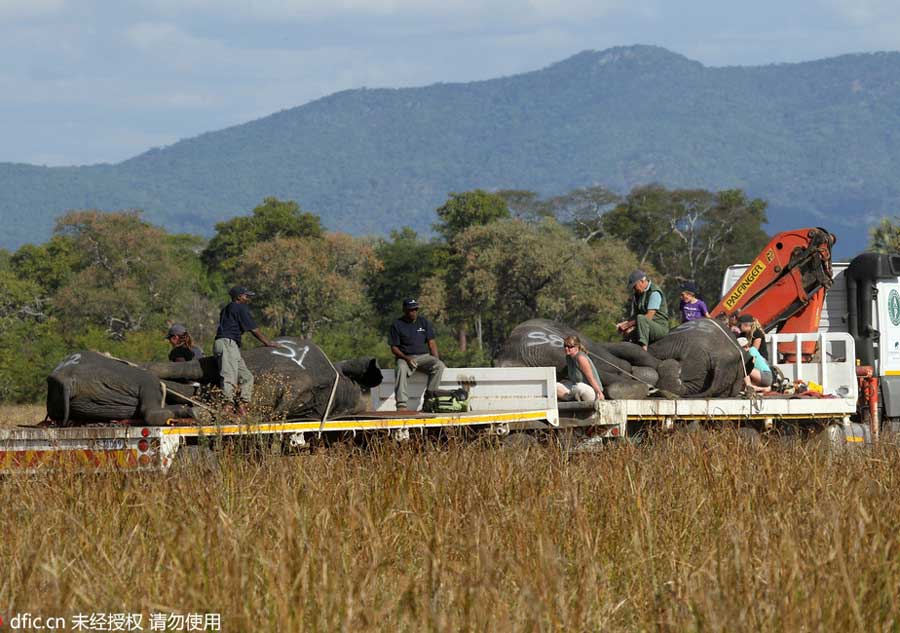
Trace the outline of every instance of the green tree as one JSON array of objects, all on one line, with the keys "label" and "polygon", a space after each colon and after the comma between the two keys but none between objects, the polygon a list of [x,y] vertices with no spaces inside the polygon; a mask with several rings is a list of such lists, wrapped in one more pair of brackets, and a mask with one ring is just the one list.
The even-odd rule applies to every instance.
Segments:
[{"label": "green tree", "polygon": [[446,258],[446,249],[435,242],[423,242],[409,226],[391,232],[390,239],[380,239],[375,246],[375,255],[382,263],[383,267],[368,278],[367,285],[368,293],[379,319],[378,330],[385,330],[399,313],[402,300],[407,297],[418,297],[421,292],[422,285]]},{"label": "green tree", "polygon": [[262,204],[254,208],[250,216],[241,216],[215,224],[216,233],[202,253],[202,259],[209,270],[231,274],[238,267],[242,255],[256,244],[279,238],[320,238],[324,234],[320,218],[316,215],[302,211],[298,203],[291,201],[282,201],[274,197],[266,197]]},{"label": "green tree", "polygon": [[602,227],[608,234],[624,240],[637,255],[641,265],[650,264],[665,274],[670,283],[667,292],[671,301],[676,301],[680,282],[693,280],[707,298],[718,297],[723,272],[728,265],[750,260],[769,239],[762,227],[766,220],[764,200],[750,199],[740,190],[727,190],[716,193],[703,190],[669,190],[657,185],[635,188],[625,200],[603,216]]},{"label": "green tree", "polygon": [[[448,275],[432,277],[423,294],[437,309],[438,318],[445,321],[460,313],[476,315],[476,333],[493,354],[515,325],[530,318],[541,317],[563,321],[575,327],[585,326],[604,331],[620,317],[627,293],[622,281],[637,261],[620,240],[600,239],[596,247],[577,238],[569,229],[550,219],[536,225],[516,219],[498,221],[487,225],[471,227],[459,235],[454,245],[465,256],[455,261],[459,267]],[[448,279],[458,279],[456,288]]]},{"label": "green tree", "polygon": [[621,196],[602,186],[591,186],[573,190],[565,194],[553,197],[544,202],[544,206],[548,215],[551,215],[561,222],[572,227],[578,237],[586,241],[590,241],[604,236],[603,220],[606,213],[621,201]]},{"label": "green tree", "polygon": [[435,230],[449,243],[460,233],[471,226],[488,224],[497,220],[510,217],[509,209],[505,200],[502,196],[478,189],[462,193],[451,193],[449,199],[440,207],[436,211],[440,221],[434,225]]},{"label": "green tree", "polygon": [[280,335],[295,334],[311,338],[323,326],[340,322],[357,322],[362,318],[371,318],[371,308],[365,293],[364,281],[382,266],[369,243],[340,233],[330,233],[321,238],[279,238],[253,246],[245,255],[236,272],[259,293],[258,300],[267,322],[277,329]]},{"label": "green tree", "polygon": [[870,232],[870,250],[881,253],[900,253],[900,226],[893,219],[883,218],[878,225],[872,228]]},{"label": "green tree", "polygon": [[111,336],[120,338],[127,332],[152,327],[162,327],[168,314],[182,312],[195,297],[196,283],[176,253],[169,236],[161,229],[144,222],[137,211],[110,213],[95,211],[76,211],[59,218],[55,233],[70,240],[78,257],[72,277],[53,297],[53,308],[68,331],[74,331],[90,323],[104,327]]}]

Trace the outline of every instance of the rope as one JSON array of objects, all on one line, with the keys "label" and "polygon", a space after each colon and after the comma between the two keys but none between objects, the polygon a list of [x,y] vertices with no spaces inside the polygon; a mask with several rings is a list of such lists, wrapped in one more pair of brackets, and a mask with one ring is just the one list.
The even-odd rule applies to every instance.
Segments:
[{"label": "rope", "polygon": [[[213,411],[210,407],[197,400],[184,395],[176,391],[172,390],[169,393],[180,399],[209,411]],[[165,388],[165,383],[162,383],[164,390]]]},{"label": "rope", "polygon": [[[743,351],[736,339],[729,331],[725,330],[724,326],[720,323],[718,319],[712,318],[708,320],[713,322],[739,352],[741,359],[740,365],[745,381],[748,375],[743,360]],[[751,388],[750,392],[746,394],[750,402],[751,408],[751,412],[759,412],[762,407],[762,396],[757,392]]]},{"label": "rope", "polygon": [[661,393],[666,399],[677,399],[680,397],[675,394],[666,390],[656,388],[655,386],[648,382],[641,379],[604,358],[595,354],[589,350],[585,350],[589,356],[600,360],[614,368],[617,371],[630,377],[634,380],[647,386],[653,392]]},{"label": "rope", "polygon": [[327,405],[320,424],[320,434],[324,428],[324,426],[328,419],[334,400],[340,377],[340,373],[324,352],[323,355],[335,373],[335,378]]}]

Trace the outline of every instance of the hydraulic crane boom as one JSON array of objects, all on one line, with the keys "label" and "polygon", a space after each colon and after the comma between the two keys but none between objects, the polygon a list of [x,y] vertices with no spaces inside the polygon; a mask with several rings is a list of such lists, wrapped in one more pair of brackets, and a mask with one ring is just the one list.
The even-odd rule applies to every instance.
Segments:
[{"label": "hydraulic crane boom", "polygon": [[729,289],[711,312],[712,317],[731,314],[738,311],[752,314],[766,331],[778,327],[780,332],[791,333],[817,332],[826,291],[832,286],[831,249],[837,239],[823,228],[806,228],[777,234],[760,252],[752,262],[743,277]]}]

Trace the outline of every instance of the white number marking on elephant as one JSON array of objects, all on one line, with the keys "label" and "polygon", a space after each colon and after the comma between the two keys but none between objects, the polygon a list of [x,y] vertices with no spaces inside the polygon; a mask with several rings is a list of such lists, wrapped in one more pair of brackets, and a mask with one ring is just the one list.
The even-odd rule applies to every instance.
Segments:
[{"label": "white number marking on elephant", "polygon": [[563,347],[563,338],[555,334],[548,334],[542,331],[532,331],[528,333],[528,338],[531,339],[527,344],[528,347],[549,344],[555,347]]},{"label": "white number marking on elephant", "polygon": [[[279,340],[274,342],[281,347],[272,351],[273,354],[285,357],[289,359],[300,367],[305,369],[303,362],[310,349],[309,346],[305,346],[301,349],[298,349],[294,343],[290,341]],[[281,351],[282,348],[288,351]]]},{"label": "white number marking on elephant", "polygon": [[67,366],[79,364],[81,357],[81,353],[77,353],[68,357],[59,364],[54,370],[54,372],[58,371]]}]

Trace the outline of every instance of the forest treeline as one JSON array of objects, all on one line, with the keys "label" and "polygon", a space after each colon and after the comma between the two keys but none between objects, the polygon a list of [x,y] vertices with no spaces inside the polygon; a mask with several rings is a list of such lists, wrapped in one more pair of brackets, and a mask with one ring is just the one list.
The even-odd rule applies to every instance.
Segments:
[{"label": "forest treeline", "polygon": [[59,218],[49,241],[0,253],[0,401],[33,402],[43,397],[45,377],[69,351],[90,348],[139,362],[166,357],[165,329],[173,322],[184,323],[207,353],[211,351],[219,309],[228,300],[227,289],[237,283],[257,291],[252,308],[267,334],[311,337],[335,359],[367,354],[389,361],[386,332],[404,297],[416,297],[423,306],[422,314],[436,322],[442,354],[450,365],[485,365],[516,323],[532,317],[556,318],[599,338],[610,337],[629,297],[625,279],[633,268],[642,267],[665,287],[672,305],[677,305],[678,286],[691,279],[713,304],[718,296],[723,272],[728,265],[749,260],[767,240],[765,201],[748,198],[742,191],[672,190],[656,185],[639,187],[622,197],[599,185],[546,199],[525,190],[453,192],[439,208],[433,236],[426,238],[407,227],[399,227],[386,238],[362,238],[324,229],[320,218],[291,201],[269,197],[247,214],[217,224],[212,239],[169,232],[144,220],[138,210],[108,213],[91,210],[72,211]]}]

